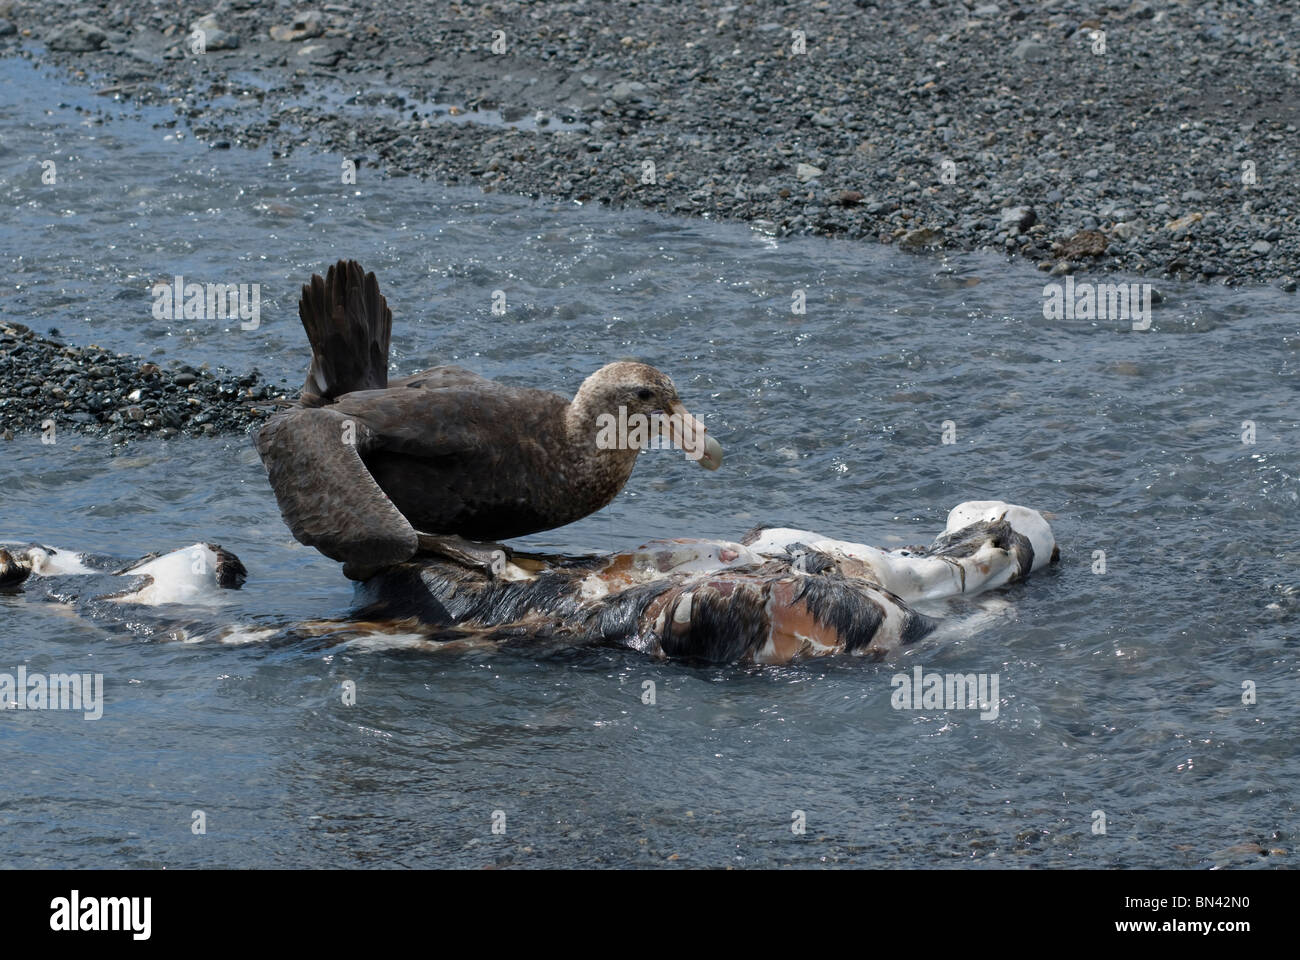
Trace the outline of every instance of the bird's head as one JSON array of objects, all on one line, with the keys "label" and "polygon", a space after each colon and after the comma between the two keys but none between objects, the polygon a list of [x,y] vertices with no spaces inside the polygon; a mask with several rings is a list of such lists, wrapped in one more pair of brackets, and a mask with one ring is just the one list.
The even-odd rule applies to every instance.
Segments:
[{"label": "bird's head", "polygon": [[722,462],[722,449],[719,443],[707,434],[707,428],[685,408],[671,379],[653,367],[640,362],[622,361],[606,365],[586,379],[575,397],[573,405],[586,429],[595,431],[590,440],[599,448],[636,451],[657,445],[662,440],[683,450],[688,458],[711,470],[716,470]]}]

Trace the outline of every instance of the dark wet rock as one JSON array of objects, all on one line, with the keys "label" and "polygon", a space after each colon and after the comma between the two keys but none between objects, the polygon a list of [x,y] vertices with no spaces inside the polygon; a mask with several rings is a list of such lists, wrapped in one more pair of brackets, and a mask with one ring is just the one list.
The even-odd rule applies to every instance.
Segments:
[{"label": "dark wet rock", "polygon": [[1047,59],[1052,53],[1052,48],[1046,44],[1036,39],[1026,38],[1015,44],[1011,51],[1012,57],[1019,60],[1028,60],[1039,61]]},{"label": "dark wet rock", "polygon": [[318,66],[334,67],[345,54],[345,49],[338,44],[321,42],[315,42],[306,44],[299,48],[295,56],[296,59]]},{"label": "dark wet rock", "polygon": [[73,52],[87,52],[97,50],[104,45],[108,35],[102,30],[81,20],[74,20],[70,23],[56,27],[45,35],[45,41],[50,50]]},{"label": "dark wet rock", "polygon": [[273,40],[284,42],[296,42],[321,36],[325,33],[324,18],[320,11],[308,10],[295,15],[293,20],[289,23],[270,27],[269,34]]},{"label": "dark wet rock", "polygon": [[1054,250],[1061,258],[1069,260],[1076,260],[1083,257],[1095,258],[1105,253],[1108,243],[1106,236],[1098,230],[1083,230],[1076,233]]},{"label": "dark wet rock", "polygon": [[220,25],[215,15],[210,14],[191,23],[189,29],[191,36],[197,31],[202,31],[204,36],[204,47],[206,51],[231,50],[239,48],[239,38],[236,33],[223,29]]},{"label": "dark wet rock", "polygon": [[7,36],[14,35],[17,31],[15,25],[6,19],[0,19],[0,36]]},{"label": "dark wet rock", "polygon": [[944,239],[944,234],[942,230],[926,227],[909,230],[898,240],[898,245],[901,249],[910,250],[917,250],[929,247],[935,247],[941,245]]},{"label": "dark wet rock", "polygon": [[620,104],[642,99],[647,86],[639,81],[621,81],[613,85],[609,95],[611,99]]},{"label": "dark wet rock", "polygon": [[1002,209],[1000,215],[1000,221],[1003,230],[1012,230],[1016,232],[1025,232],[1037,222],[1037,214],[1031,206],[1023,206],[1007,207]]},{"label": "dark wet rock", "polygon": [[1170,221],[1166,224],[1166,228],[1177,237],[1181,235],[1185,235],[1195,225],[1203,221],[1203,214],[1199,212],[1192,213],[1175,219]]},{"label": "dark wet rock", "polygon": [[1117,240],[1122,241],[1128,240],[1142,231],[1144,225],[1139,221],[1122,221],[1114,224],[1110,232]]}]

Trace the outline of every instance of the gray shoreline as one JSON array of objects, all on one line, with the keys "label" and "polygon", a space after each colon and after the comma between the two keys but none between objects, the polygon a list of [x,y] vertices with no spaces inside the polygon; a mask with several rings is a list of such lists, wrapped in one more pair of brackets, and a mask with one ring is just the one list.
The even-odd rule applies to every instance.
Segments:
[{"label": "gray shoreline", "polygon": [[[245,0],[188,6],[185,15],[136,0],[60,8],[15,0],[0,0],[0,17],[13,26],[0,45],[92,77],[107,95],[157,104],[176,97],[179,120],[215,147],[270,144],[281,155],[306,148],[325,150],[384,171],[531,195],[644,207],[676,214],[770,223],[776,235],[816,234],[918,249],[990,250],[1029,258],[1046,271],[1109,270],[1233,284],[1273,281],[1291,290],[1300,271],[1300,9],[1221,0],[1197,4],[1152,0],[1097,5],[1055,0],[949,3],[849,0],[801,6],[772,0],[718,6],[531,2],[451,9],[414,0],[325,4],[313,12]],[[310,94],[334,85],[353,94],[313,105]],[[204,28],[208,51],[190,52],[190,26]]]},{"label": "gray shoreline", "polygon": [[[0,53],[51,64],[117,102],[174,108],[177,125],[214,148],[269,146],[279,156],[310,149],[355,161],[358,179],[411,175],[494,190],[762,224],[776,235],[814,234],[912,249],[984,250],[1027,258],[1049,273],[1127,271],[1149,277],[1237,284],[1269,282],[1293,292],[1300,266],[1300,10],[1232,2],[1087,5],[1060,0],[955,4],[836,0],[812,7],[769,0],[713,7],[575,2],[432,8],[420,0],[326,4],[311,14],[249,0],[189,6],[183,14],[136,0],[53,8],[25,0],[0,0]],[[251,374],[156,368],[146,360],[65,345],[12,325],[0,326],[0,413],[6,430],[38,430],[46,418],[123,443],[133,437],[243,433],[266,417],[285,396]],[[203,29],[207,52],[192,52],[191,27]],[[139,388],[136,401],[106,404]]]},{"label": "gray shoreline", "polygon": [[0,440],[13,440],[16,432],[40,433],[49,442],[56,442],[60,431],[71,428],[79,433],[104,436],[117,447],[133,439],[214,436],[246,433],[290,401],[283,390],[263,382],[257,371],[242,373],[193,367],[173,360],[166,367],[128,354],[114,353],[95,346],[79,347],[33,332],[24,325],[0,320]]}]

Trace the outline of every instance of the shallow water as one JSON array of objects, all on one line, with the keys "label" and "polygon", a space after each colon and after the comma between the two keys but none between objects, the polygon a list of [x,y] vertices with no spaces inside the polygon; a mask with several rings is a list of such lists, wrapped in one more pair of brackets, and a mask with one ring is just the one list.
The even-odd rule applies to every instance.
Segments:
[{"label": "shallow water", "polygon": [[[0,715],[0,862],[30,866],[738,865],[1269,866],[1296,862],[1297,670],[1300,328],[1294,295],[1166,284],[1149,332],[1115,321],[1043,319],[1043,274],[996,258],[912,256],[887,248],[814,239],[776,241],[755,227],[545,203],[362,173],[358,187],[339,184],[339,157],[210,150],[158,124],[169,112],[125,119],[111,101],[0,59],[1,316],[111,349],[301,381],[307,354],[295,311],[298,285],[339,255],[377,271],[395,315],[394,372],[454,361],[492,377],[569,392],[599,363],[631,355],[663,367],[727,451],[723,469],[711,475],[667,451],[648,454],[615,505],[576,525],[528,539],[534,546],[605,550],[667,535],[735,537],[757,522],[776,521],[883,546],[930,541],[955,502],[1000,498],[1053,512],[1061,565],[998,593],[982,628],[916,649],[901,667],[999,674],[1001,711],[993,722],[962,711],[891,709],[893,666],[843,659],[776,668],[688,667],[613,649],[436,653],[288,642],[235,645],[161,642],[141,623],[88,622],[31,594],[0,595],[0,670],[102,672],[108,701],[100,721],[50,711]],[[53,447],[25,435],[0,447],[0,536],[131,557],[208,538],[239,554],[251,577],[219,617],[250,627],[345,615],[353,596],[336,565],[291,540],[247,439],[147,441],[114,456],[103,442],[62,432]],[[262,326],[153,319],[150,284],[173,277],[262,285]],[[1289,852],[1269,857],[1225,848],[1252,843]],[[357,682],[357,706],[340,705],[342,681]],[[44,159],[57,161],[58,184],[40,183]],[[807,290],[807,314],[791,314],[793,290]],[[191,834],[192,811],[206,812],[207,834]],[[1258,704],[1241,704],[1243,681],[1257,684]],[[644,681],[656,682],[657,704],[640,702]],[[791,833],[793,811],[806,812],[807,833]],[[506,291],[507,314],[491,313],[496,289]],[[506,834],[492,834],[493,811],[505,811]],[[1256,422],[1256,443],[1242,444],[1244,420]],[[1107,834],[1092,833],[1095,810],[1105,811]],[[940,443],[948,419],[958,442]]]}]

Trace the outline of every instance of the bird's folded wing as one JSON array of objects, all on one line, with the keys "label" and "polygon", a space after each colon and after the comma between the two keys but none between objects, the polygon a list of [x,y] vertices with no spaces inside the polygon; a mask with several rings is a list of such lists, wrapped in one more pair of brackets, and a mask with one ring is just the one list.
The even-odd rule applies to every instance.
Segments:
[{"label": "bird's folded wing", "polygon": [[374,440],[367,426],[334,410],[294,408],[276,415],[257,433],[256,444],[284,518],[296,538],[333,559],[365,566],[381,566],[404,561],[416,552],[418,544],[416,532],[370,475],[359,454]]},{"label": "bird's folded wing", "polygon": [[521,391],[485,380],[481,386],[367,391],[349,393],[329,409],[366,424],[371,431],[371,449],[426,459],[485,457],[494,460],[508,455],[522,439],[537,433],[536,423],[550,413],[550,420],[559,418],[554,409],[564,407],[564,399],[538,391]]}]

